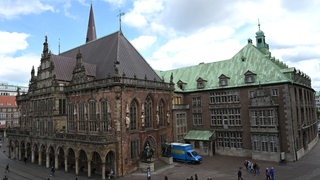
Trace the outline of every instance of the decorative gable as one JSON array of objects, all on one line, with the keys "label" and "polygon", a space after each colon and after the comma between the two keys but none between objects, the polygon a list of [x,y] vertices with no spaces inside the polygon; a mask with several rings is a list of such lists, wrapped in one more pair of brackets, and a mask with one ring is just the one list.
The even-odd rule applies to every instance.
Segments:
[{"label": "decorative gable", "polygon": [[201,89],[205,88],[206,82],[208,82],[200,77],[197,79],[197,89]]},{"label": "decorative gable", "polygon": [[228,86],[228,80],[231,79],[227,76],[223,74],[222,73],[219,77],[219,86],[222,86],[220,87],[224,86]]},{"label": "decorative gable", "polygon": [[245,78],[245,83],[254,83],[255,81],[255,77],[257,75],[249,70],[244,74]]}]

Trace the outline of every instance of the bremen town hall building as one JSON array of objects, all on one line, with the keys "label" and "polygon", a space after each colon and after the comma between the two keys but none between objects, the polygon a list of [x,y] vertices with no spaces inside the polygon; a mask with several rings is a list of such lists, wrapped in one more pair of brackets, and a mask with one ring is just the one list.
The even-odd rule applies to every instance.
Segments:
[{"label": "bremen town hall building", "polygon": [[253,45],[252,40],[230,59],[226,60],[165,71],[154,71],[124,36],[121,30],[96,40],[93,12],[91,6],[86,43],[58,55],[50,53],[47,36],[43,44],[43,50],[37,72],[32,68],[28,92],[17,94],[17,101],[20,113],[20,128],[7,129],[9,156],[20,160],[24,159],[48,168],[53,166],[57,169],[76,174],[85,173],[89,178],[94,174],[99,174],[103,180],[111,170],[118,176],[124,176],[138,169],[143,149],[148,145],[154,150],[152,159],[157,160],[161,157],[162,144],[169,142],[189,142],[200,154],[211,156],[218,154],[247,157],[254,159],[277,161],[296,161],[305,155],[318,141],[314,95],[310,78],[299,70],[288,66],[271,56],[264,34],[260,29],[256,34],[256,46]]}]

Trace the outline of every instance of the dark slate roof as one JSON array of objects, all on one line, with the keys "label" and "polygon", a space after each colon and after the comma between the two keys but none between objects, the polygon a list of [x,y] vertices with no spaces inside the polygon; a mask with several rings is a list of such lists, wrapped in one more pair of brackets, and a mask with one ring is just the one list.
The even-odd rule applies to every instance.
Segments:
[{"label": "dark slate roof", "polygon": [[120,31],[114,33],[96,40],[92,41],[70,50],[62,53],[59,55],[62,56],[71,58],[75,58],[79,50],[82,54],[83,62],[96,65],[96,73],[95,75],[97,80],[106,78],[108,75],[113,76],[115,75],[114,66],[114,62],[118,60],[120,62],[119,67],[119,74],[121,77],[124,72],[127,77],[132,78],[135,76],[139,79],[144,79],[146,76],[148,80],[162,81],[160,77],[157,74],[131,44],[123,35]]},{"label": "dark slate roof", "polygon": [[[70,81],[71,81],[72,77],[72,73],[74,68],[76,64],[76,58],[66,57],[52,54],[51,57],[51,59],[54,65],[54,69],[53,72],[55,75],[57,80]],[[84,67],[85,67],[86,73],[89,76],[95,76],[96,72],[96,65],[87,63],[83,63]]]}]

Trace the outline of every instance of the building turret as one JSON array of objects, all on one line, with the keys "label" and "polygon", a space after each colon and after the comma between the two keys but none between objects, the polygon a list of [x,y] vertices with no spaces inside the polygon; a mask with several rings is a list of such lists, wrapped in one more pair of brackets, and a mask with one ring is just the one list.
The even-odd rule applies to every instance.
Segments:
[{"label": "building turret", "polygon": [[258,23],[258,28],[259,28],[257,32],[256,33],[256,47],[261,50],[261,51],[265,53],[269,52],[269,45],[266,43],[265,38],[264,32],[261,30],[260,29],[260,23]]}]

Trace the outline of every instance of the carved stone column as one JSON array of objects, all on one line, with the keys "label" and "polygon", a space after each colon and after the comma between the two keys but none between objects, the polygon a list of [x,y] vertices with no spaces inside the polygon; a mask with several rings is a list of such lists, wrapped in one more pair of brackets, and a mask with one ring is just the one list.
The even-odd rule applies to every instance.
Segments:
[{"label": "carved stone column", "polygon": [[76,158],[75,161],[75,172],[77,176],[79,173],[79,158]]},{"label": "carved stone column", "polygon": [[105,170],[106,168],[105,162],[102,162],[102,171],[101,169],[102,173],[101,171],[102,175],[102,179],[105,180],[106,178]]},{"label": "carved stone column", "polygon": [[65,172],[68,172],[68,158],[66,154],[65,157]]},{"label": "carved stone column", "polygon": [[58,159],[58,155],[59,154],[55,153],[55,169],[58,169],[59,166],[58,161],[59,163]]},{"label": "carved stone column", "polygon": [[38,165],[42,166],[41,165],[42,161],[42,154],[41,150],[39,150],[38,155]]},{"label": "carved stone column", "polygon": [[22,156],[21,147],[19,143],[18,150],[18,160],[22,161],[20,160],[22,160]]},{"label": "carved stone column", "polygon": [[87,168],[88,172],[88,177],[91,177],[91,160],[88,160],[88,164],[87,162],[88,166],[88,170]]},{"label": "carved stone column", "polygon": [[50,164],[50,158],[49,157],[50,155],[48,151],[46,154],[46,168],[49,168]]},{"label": "carved stone column", "polygon": [[39,154],[38,158],[38,162],[39,166],[41,166],[42,158],[42,152],[40,151],[37,153]]},{"label": "carved stone column", "polygon": [[34,157],[35,159],[34,153],[35,153],[33,148],[31,151],[31,162],[34,163],[35,161],[35,160]]}]

